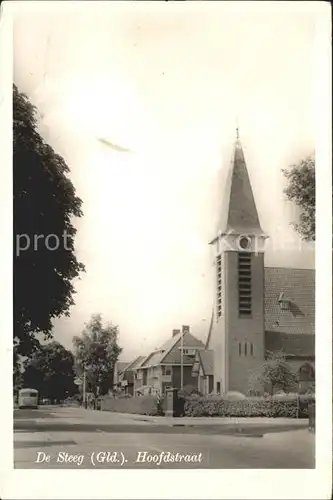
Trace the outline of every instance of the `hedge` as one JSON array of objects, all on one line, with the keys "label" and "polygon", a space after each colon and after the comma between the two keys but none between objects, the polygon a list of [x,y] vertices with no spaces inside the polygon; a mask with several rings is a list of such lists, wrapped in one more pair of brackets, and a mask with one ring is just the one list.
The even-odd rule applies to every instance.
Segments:
[{"label": "hedge", "polygon": [[[298,398],[294,395],[279,396],[266,398],[254,397],[238,400],[223,399],[223,396],[216,395],[203,397],[197,396],[193,396],[186,398],[185,405],[185,416],[192,417],[260,417],[309,418],[308,407],[309,403],[315,402],[314,396],[309,396],[305,395]],[[101,403],[101,410],[108,411],[155,416],[163,415],[165,408],[165,400],[162,399],[159,406],[156,396],[150,395],[145,396],[125,398],[118,398],[104,397]]]},{"label": "hedge", "polygon": [[236,401],[227,400],[222,397],[211,397],[192,397],[187,399],[185,405],[185,415],[193,417],[215,416],[224,417],[267,417],[304,418],[308,418],[308,406],[310,402],[314,402],[314,396],[308,396],[292,397],[284,396],[286,397],[254,398],[248,398]]}]

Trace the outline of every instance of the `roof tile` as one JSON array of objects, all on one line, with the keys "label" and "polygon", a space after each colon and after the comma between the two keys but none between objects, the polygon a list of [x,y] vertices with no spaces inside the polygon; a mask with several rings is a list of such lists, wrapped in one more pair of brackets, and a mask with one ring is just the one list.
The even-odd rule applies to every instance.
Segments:
[{"label": "roof tile", "polygon": [[283,332],[273,331],[265,331],[265,347],[266,353],[282,351],[286,356],[305,357],[314,357],[315,353],[315,335],[297,334],[287,334]]},{"label": "roof tile", "polygon": [[[265,330],[272,331],[276,330],[284,333],[315,334],[315,271],[310,269],[277,268],[268,266],[265,270]],[[281,310],[278,300],[282,291],[284,294],[284,298],[290,300],[288,310]]]},{"label": "roof tile", "polygon": [[206,350],[204,351],[200,351],[199,355],[201,360],[201,362],[205,376],[213,375],[214,373],[214,351],[212,350]]}]

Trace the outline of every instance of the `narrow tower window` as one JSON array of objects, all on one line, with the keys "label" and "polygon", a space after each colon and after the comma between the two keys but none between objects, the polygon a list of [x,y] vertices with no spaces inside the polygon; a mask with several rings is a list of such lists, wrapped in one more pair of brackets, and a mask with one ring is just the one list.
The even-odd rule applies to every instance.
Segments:
[{"label": "narrow tower window", "polygon": [[253,356],[253,343],[250,344],[251,356]]},{"label": "narrow tower window", "polygon": [[241,342],[238,343],[239,356],[241,356],[241,350],[242,352],[241,346]]},{"label": "narrow tower window", "polygon": [[222,259],[220,254],[219,256],[218,254],[216,263],[217,281],[217,318],[221,317],[222,315]]},{"label": "narrow tower window", "polygon": [[252,311],[252,280],[251,257],[251,253],[245,252],[239,252],[238,255],[238,297],[239,315],[245,317],[251,315]]},{"label": "narrow tower window", "polygon": [[244,354],[246,357],[247,353],[247,342],[245,342],[244,347]]}]

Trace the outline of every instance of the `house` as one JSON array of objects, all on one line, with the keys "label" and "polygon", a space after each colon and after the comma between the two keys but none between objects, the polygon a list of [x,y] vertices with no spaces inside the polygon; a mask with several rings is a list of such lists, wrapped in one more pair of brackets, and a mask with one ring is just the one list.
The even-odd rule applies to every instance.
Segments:
[{"label": "house", "polygon": [[[235,144],[233,160],[222,199],[223,206],[219,223],[214,239],[210,242],[215,252],[216,279],[214,286],[214,310],[205,348],[213,354],[214,392],[238,391],[244,393],[248,391],[250,374],[260,367],[270,352],[282,351],[302,384],[306,378],[307,383],[313,383],[315,375],[315,271],[311,269],[299,269],[268,267],[264,265],[266,235],[261,227],[248,173],[242,146],[238,137]],[[203,361],[198,359],[200,373],[204,373]]]},{"label": "house", "polygon": [[188,326],[183,326],[182,331],[174,329],[170,338],[158,349],[152,352],[136,365],[135,371],[134,394],[151,393],[165,394],[165,390],[169,387],[174,387],[178,388],[187,386],[191,386],[197,389],[198,383],[197,376],[193,376],[192,369],[197,351],[205,350],[204,344],[191,334]]},{"label": "house", "polygon": [[128,362],[117,361],[115,364],[113,380],[113,388],[117,389],[121,388],[121,384],[125,367],[130,363]]},{"label": "house", "polygon": [[129,363],[127,362],[117,362],[116,364],[114,376],[114,388],[121,391],[126,394],[133,395],[134,391],[134,375],[136,367],[144,358],[143,356],[139,356],[133,361]]}]

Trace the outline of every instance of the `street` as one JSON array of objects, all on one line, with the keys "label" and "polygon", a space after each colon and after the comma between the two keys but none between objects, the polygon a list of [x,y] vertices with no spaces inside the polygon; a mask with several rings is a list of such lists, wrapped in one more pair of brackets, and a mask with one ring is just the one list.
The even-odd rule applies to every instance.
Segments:
[{"label": "street", "polygon": [[253,431],[252,435],[221,433],[222,425],[181,425],[181,419],[177,419],[177,426],[160,424],[158,418],[151,421],[143,416],[94,411],[68,407],[50,407],[41,407],[37,410],[14,410],[14,468],[34,469],[39,468],[119,468],[123,467],[136,468],[216,468],[220,469],[247,468],[315,468],[315,437],[305,428],[297,428],[283,432],[264,432]]}]

